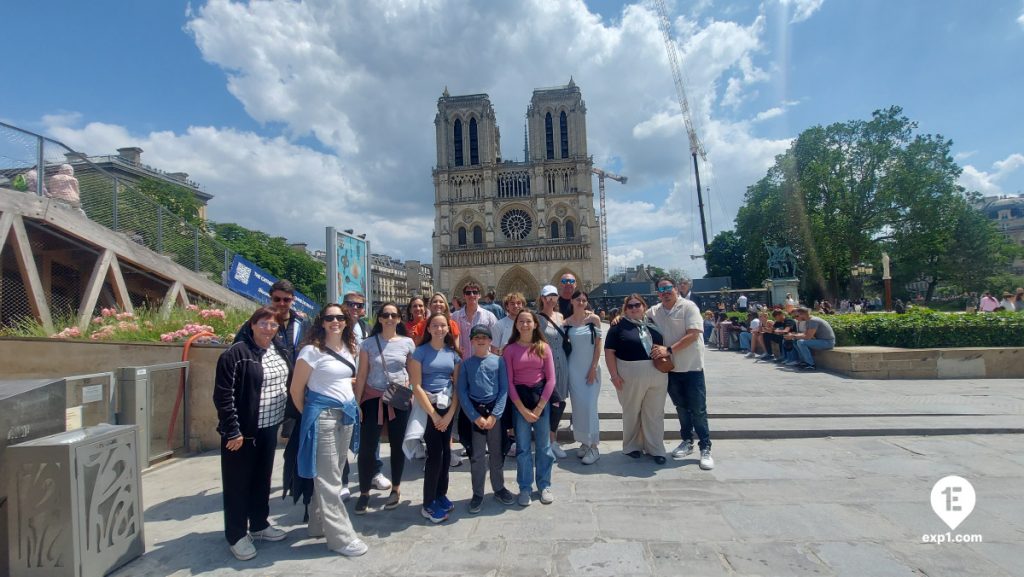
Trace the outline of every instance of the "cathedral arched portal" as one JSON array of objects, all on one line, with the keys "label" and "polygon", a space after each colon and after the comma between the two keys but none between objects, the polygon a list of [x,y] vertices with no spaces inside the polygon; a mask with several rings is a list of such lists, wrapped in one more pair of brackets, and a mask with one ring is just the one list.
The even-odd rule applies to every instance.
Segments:
[{"label": "cathedral arched portal", "polygon": [[520,292],[525,296],[527,301],[535,301],[538,297],[540,290],[539,282],[524,268],[520,266],[515,266],[509,270],[502,276],[497,285],[496,294],[497,299],[503,299],[505,295],[515,292]]}]

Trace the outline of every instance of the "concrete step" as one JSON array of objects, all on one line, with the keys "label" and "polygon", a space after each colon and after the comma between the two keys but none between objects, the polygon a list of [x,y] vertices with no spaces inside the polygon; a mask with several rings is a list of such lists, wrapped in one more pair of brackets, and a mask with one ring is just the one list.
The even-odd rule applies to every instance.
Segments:
[{"label": "concrete step", "polygon": [[[926,415],[918,414],[890,415],[769,416],[765,415],[721,416],[710,415],[709,423],[713,439],[769,439],[880,436],[927,436],[981,434],[1024,434],[1024,415],[991,415],[980,418],[975,415]],[[622,440],[622,422],[620,416],[608,414],[600,419],[601,440]],[[666,415],[665,439],[670,440],[680,439],[676,415]],[[572,441],[572,432],[567,427],[558,432],[559,441]]]}]

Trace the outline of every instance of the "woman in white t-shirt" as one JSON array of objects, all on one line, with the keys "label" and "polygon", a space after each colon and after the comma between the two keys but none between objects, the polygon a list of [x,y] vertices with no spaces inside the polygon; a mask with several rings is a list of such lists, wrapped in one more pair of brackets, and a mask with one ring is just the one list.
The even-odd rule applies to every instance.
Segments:
[{"label": "woman in white t-shirt", "polygon": [[357,556],[365,553],[368,547],[355,533],[342,499],[342,469],[347,459],[351,437],[360,417],[352,383],[356,373],[356,342],[352,327],[347,323],[345,306],[329,303],[317,316],[297,359],[290,391],[296,407],[302,407],[303,416],[299,431],[300,439],[298,459],[299,475],[305,478],[313,478],[315,491],[308,527],[310,537],[325,537],[329,549],[345,556]]}]

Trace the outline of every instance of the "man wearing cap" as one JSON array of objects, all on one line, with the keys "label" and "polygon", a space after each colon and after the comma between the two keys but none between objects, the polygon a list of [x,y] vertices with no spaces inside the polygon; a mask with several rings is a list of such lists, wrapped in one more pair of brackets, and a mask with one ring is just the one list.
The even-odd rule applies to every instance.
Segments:
[{"label": "man wearing cap", "polygon": [[473,326],[484,325],[490,329],[498,322],[494,314],[479,306],[481,290],[479,284],[471,281],[464,286],[462,291],[465,301],[465,306],[452,313],[451,317],[458,325],[460,330],[459,345],[464,360],[473,355],[470,339],[470,333]]},{"label": "man wearing cap", "polygon": [[715,466],[711,453],[711,441],[707,415],[704,373],[703,319],[697,306],[691,301],[680,296],[689,292],[691,280],[684,277],[677,282],[670,277],[660,277],[655,284],[660,302],[646,312],[647,319],[654,322],[664,338],[664,345],[652,345],[651,357],[672,356],[675,367],[668,375],[668,393],[677,410],[682,441],[672,452],[672,457],[677,460],[685,458],[693,451],[690,431],[695,431],[699,439],[700,469],[709,470]]},{"label": "man wearing cap", "polygon": [[573,311],[572,306],[572,295],[577,289],[577,278],[571,273],[566,273],[561,276],[560,283],[558,290],[559,298],[558,302],[559,310],[563,317],[567,318],[572,315]]}]

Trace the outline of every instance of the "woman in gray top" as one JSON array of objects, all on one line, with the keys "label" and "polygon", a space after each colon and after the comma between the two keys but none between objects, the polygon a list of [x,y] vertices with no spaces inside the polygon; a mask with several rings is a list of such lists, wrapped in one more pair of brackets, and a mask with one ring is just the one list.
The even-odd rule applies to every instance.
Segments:
[{"label": "woman in gray top", "polygon": [[360,494],[355,507],[355,514],[360,515],[366,513],[370,497],[370,490],[373,482],[377,451],[382,427],[387,426],[391,451],[391,492],[383,508],[392,509],[399,505],[400,488],[405,458],[402,448],[410,411],[396,409],[383,403],[382,396],[391,382],[409,387],[408,361],[415,349],[414,341],[406,336],[399,307],[396,303],[389,302],[378,308],[375,324],[370,334],[360,345],[358,368],[354,386],[356,397],[359,401],[361,413],[359,454],[358,463]]},{"label": "woman in gray top", "polygon": [[555,367],[556,383],[555,393],[549,401],[551,409],[549,413],[550,417],[551,447],[555,457],[561,459],[567,456],[565,452],[557,443],[556,437],[559,423],[564,413],[566,400],[569,396],[568,359],[564,347],[564,333],[561,327],[564,319],[558,309],[558,292],[553,285],[545,285],[542,290],[539,301],[540,308],[539,317],[541,330],[553,353],[553,358]]}]

